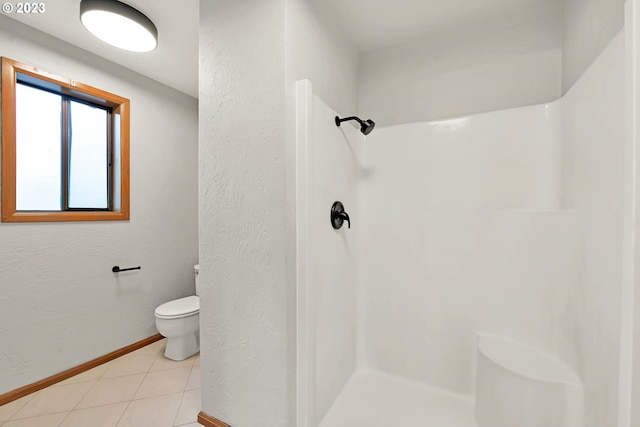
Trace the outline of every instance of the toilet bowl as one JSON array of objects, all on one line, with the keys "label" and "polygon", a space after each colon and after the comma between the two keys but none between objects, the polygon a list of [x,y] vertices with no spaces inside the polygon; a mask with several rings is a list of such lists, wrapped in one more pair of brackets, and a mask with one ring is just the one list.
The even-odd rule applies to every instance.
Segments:
[{"label": "toilet bowl", "polygon": [[169,359],[177,361],[186,359],[199,352],[199,313],[200,303],[198,293],[198,279],[199,267],[197,264],[194,269],[196,284],[196,295],[170,301],[159,306],[155,309],[156,326],[160,334],[167,338],[167,342],[164,355]]}]

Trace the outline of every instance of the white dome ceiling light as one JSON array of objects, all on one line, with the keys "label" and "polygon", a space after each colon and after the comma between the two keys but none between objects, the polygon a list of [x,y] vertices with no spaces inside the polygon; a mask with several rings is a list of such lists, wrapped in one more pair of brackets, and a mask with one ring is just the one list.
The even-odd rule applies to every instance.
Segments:
[{"label": "white dome ceiling light", "polygon": [[126,4],[116,0],[81,0],[80,7],[80,19],[85,28],[95,36],[105,42],[121,49],[136,52],[149,52],[155,49],[158,43],[158,31],[152,21],[145,15],[136,9]]}]

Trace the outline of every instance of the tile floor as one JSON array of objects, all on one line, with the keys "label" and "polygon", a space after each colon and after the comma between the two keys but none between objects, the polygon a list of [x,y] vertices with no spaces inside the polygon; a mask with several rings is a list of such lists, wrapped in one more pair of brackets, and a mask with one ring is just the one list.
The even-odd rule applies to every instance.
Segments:
[{"label": "tile floor", "polygon": [[9,427],[202,427],[197,422],[197,415],[201,407],[200,362],[199,354],[179,363],[163,357],[165,339],[148,346],[32,394],[0,407],[0,427]]}]

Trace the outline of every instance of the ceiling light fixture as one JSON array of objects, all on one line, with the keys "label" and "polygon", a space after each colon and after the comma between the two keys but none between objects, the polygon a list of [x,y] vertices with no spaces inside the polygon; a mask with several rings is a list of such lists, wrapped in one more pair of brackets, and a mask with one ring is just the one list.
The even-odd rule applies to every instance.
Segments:
[{"label": "ceiling light fixture", "polygon": [[151,20],[145,15],[136,9],[126,4],[116,0],[81,0],[80,7],[80,19],[85,28],[95,36],[105,42],[122,49],[135,52],[150,52],[157,47],[158,33],[157,29]]}]

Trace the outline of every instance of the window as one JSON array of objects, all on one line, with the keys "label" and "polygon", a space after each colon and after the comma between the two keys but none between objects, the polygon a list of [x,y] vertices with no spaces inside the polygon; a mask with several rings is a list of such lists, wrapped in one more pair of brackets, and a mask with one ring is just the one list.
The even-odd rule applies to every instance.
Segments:
[{"label": "window", "polygon": [[6,58],[2,58],[2,222],[81,221],[128,220],[129,214],[129,100],[71,80],[49,74]]}]

